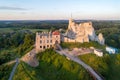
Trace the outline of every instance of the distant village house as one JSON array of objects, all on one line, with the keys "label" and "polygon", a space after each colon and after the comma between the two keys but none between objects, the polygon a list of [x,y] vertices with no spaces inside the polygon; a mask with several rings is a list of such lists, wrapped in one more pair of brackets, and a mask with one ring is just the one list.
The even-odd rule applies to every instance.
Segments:
[{"label": "distant village house", "polygon": [[118,52],[118,49],[112,47],[108,47],[107,45],[106,50],[109,54],[114,54]]}]

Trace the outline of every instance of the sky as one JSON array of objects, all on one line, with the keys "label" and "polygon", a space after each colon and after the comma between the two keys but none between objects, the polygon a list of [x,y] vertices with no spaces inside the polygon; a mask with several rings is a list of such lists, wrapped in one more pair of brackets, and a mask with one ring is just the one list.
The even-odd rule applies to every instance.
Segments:
[{"label": "sky", "polygon": [[120,0],[0,0],[0,20],[61,20],[65,19],[64,20],[68,19],[72,16],[73,19],[78,19],[82,20],[86,19],[103,20],[120,20]]}]

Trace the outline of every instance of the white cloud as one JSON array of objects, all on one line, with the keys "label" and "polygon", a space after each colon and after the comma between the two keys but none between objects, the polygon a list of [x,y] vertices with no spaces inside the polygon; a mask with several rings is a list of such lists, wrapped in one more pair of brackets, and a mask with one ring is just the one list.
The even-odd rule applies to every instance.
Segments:
[{"label": "white cloud", "polygon": [[0,10],[27,10],[27,9],[19,7],[15,7],[5,6],[0,6]]}]

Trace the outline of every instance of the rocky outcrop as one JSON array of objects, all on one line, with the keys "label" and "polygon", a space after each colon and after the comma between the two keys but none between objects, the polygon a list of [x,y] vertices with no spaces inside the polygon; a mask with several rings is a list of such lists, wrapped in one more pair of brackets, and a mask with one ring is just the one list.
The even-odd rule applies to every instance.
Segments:
[{"label": "rocky outcrop", "polygon": [[32,49],[31,51],[24,55],[21,59],[23,61],[33,67],[37,67],[39,64],[39,63],[36,57],[36,53],[35,49]]},{"label": "rocky outcrop", "polygon": [[75,23],[73,19],[70,19],[69,22],[68,28],[66,32],[66,37],[69,39],[66,41],[71,41],[72,38],[72,42],[74,40],[76,42],[89,42],[89,40],[93,40],[92,41],[96,39],[96,37],[94,29],[92,26],[92,22],[86,22],[79,24]]},{"label": "rocky outcrop", "polygon": [[75,23],[73,19],[69,19],[69,23],[68,28],[65,34],[65,36],[63,36],[62,41],[67,42],[82,42],[80,43],[92,41],[97,41],[102,45],[104,45],[104,41],[105,41],[102,35],[100,35],[102,34],[98,35],[98,38],[97,35],[95,33],[94,27],[92,26],[92,22],[87,22],[81,23],[79,24]]},{"label": "rocky outcrop", "polygon": [[103,33],[99,33],[98,38],[98,43],[102,45],[104,45],[105,44],[105,40],[102,34]]}]

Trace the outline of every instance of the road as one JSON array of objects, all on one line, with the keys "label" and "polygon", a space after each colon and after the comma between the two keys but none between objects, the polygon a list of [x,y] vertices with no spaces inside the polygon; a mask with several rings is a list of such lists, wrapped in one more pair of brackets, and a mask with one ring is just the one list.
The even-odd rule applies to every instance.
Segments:
[{"label": "road", "polygon": [[9,78],[8,80],[12,80],[13,77],[16,69],[19,63],[19,58],[16,58],[16,63],[13,68]]},{"label": "road", "polygon": [[[16,62],[16,60],[12,60],[3,64],[2,65],[9,65],[12,64]],[[1,65],[0,66],[1,66]]]},{"label": "road", "polygon": [[[21,57],[23,58],[17,58],[14,60],[12,60],[1,65],[0,66],[5,65],[9,65],[15,63],[16,63],[13,68],[11,72],[8,80],[12,80],[13,77],[16,69],[18,65],[21,60],[29,64],[30,66],[35,67],[39,65],[39,63],[37,59],[36,58],[36,53],[35,49],[32,49],[31,51],[27,53],[23,56]],[[31,65],[31,63],[32,63],[32,64]],[[33,65],[33,63],[34,63],[34,64]]]},{"label": "road", "polygon": [[64,52],[61,46],[60,45],[56,45],[59,47],[60,51],[57,50],[55,51],[61,55],[64,55],[69,58],[73,61],[76,62],[81,65],[88,71],[98,80],[103,80],[90,66],[86,64],[77,57],[67,54],[69,53]]}]

